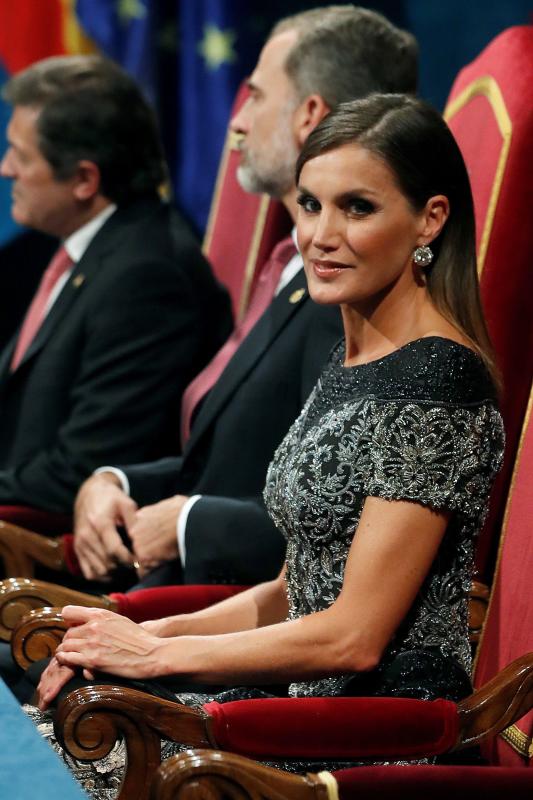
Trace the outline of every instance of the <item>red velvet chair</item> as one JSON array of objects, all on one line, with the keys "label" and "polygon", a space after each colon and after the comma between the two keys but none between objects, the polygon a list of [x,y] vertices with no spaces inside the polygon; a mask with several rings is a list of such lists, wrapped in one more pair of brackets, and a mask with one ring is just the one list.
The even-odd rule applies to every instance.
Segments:
[{"label": "red velvet chair", "polygon": [[488,766],[478,767],[470,766],[464,767],[409,765],[363,766],[331,772],[309,773],[304,776],[291,775],[236,755],[206,750],[191,750],[164,761],[155,777],[150,797],[154,800],[194,800],[205,797],[229,800],[335,800],[428,800],[450,800],[450,796],[457,800],[500,800],[507,796],[513,800],[530,800],[533,790],[533,774],[523,769],[504,769]]},{"label": "red velvet chair", "polygon": [[[292,221],[283,204],[264,195],[252,195],[245,192],[238,183],[236,173],[240,161],[237,138],[228,130],[213,196],[203,249],[218,278],[229,290],[236,320],[240,318],[246,309],[251,291],[257,277],[276,243],[288,234],[292,226]],[[81,575],[73,547],[73,540],[69,533],[72,529],[72,521],[69,516],[51,513],[25,506],[0,506],[0,545],[0,556],[4,561],[6,575],[33,577],[35,562],[51,568],[77,575]],[[61,536],[61,540],[40,541],[19,531],[12,531],[11,524],[37,534]],[[248,88],[243,84],[237,95],[232,111],[233,116],[248,98]]]},{"label": "red velvet chair", "polygon": [[[531,589],[533,570],[533,393],[532,388],[511,483],[509,498],[504,519],[496,570],[489,606],[475,666],[474,683],[479,687],[519,654],[533,649],[533,593]],[[492,762],[513,766],[533,765],[533,713],[529,713],[517,724],[485,745],[484,755]]]},{"label": "red velvet chair", "polygon": [[[370,760],[389,761],[417,759],[453,753],[480,743],[519,718],[533,706],[533,652],[514,663],[476,693],[457,704],[444,700],[428,701],[399,698],[324,698],[251,700],[226,703],[207,703],[199,710],[128,688],[113,686],[86,687],[71,692],[60,704],[55,715],[56,736],[72,757],[93,760],[107,756],[119,736],[124,738],[127,755],[127,767],[119,795],[120,800],[135,796],[139,800],[147,797],[153,772],[160,759],[160,736],[198,747],[223,749],[214,762],[237,765],[244,773],[262,771],[266,778],[264,791],[241,791],[230,794],[213,789],[193,797],[277,798],[317,796],[300,793],[298,786],[306,787],[306,778],[297,778],[280,770],[267,771],[247,758],[286,762],[293,760],[327,762]],[[172,780],[172,763],[163,768],[170,784]],[[185,797],[180,786],[166,796]],[[533,773],[529,773],[528,787],[533,787]],[[288,788],[293,785],[298,789],[294,795]],[[346,797],[364,797],[355,793]]]},{"label": "red velvet chair", "polygon": [[533,295],[533,230],[530,211],[533,197],[533,25],[511,27],[496,37],[478,57],[460,72],[452,87],[444,115],[461,148],[471,180],[476,215],[479,268],[483,305],[502,373],[504,389],[502,407],[507,437],[506,459],[493,493],[492,508],[477,550],[477,565],[485,581],[490,582],[506,496],[533,373],[533,327],[531,323],[531,299]]}]

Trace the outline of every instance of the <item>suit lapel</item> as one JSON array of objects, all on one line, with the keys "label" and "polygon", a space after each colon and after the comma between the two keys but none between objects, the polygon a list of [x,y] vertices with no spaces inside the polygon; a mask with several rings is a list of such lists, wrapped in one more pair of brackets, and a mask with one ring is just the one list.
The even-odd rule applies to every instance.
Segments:
[{"label": "suit lapel", "polygon": [[75,266],[65,285],[53,305],[20,362],[18,369],[28,360],[41,350],[54,330],[66,314],[71,306],[80,294],[80,291],[85,284],[87,277],[82,266],[85,259],[85,255]]},{"label": "suit lapel", "polygon": [[159,203],[141,201],[125,209],[119,208],[105,223],[94,237],[81,259],[77,263],[21,361],[14,373],[9,373],[9,367],[19,331],[4,352],[0,361],[0,374],[16,374],[24,364],[43,348],[50,336],[84,290],[101,268],[101,263],[106,254],[114,248],[117,236],[125,236],[125,223],[132,222],[146,214]]},{"label": "suit lapel", "polygon": [[228,402],[289,321],[309,301],[304,270],[302,268],[291,281],[273,301],[240,346],[204,402],[193,423],[190,438],[186,448],[186,454],[192,449],[216,416]]}]

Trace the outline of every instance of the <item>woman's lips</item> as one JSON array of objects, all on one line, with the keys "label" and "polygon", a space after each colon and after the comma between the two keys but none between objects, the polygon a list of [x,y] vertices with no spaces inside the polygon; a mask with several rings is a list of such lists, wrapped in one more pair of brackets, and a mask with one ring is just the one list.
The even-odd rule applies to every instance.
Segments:
[{"label": "woman's lips", "polygon": [[311,262],[316,275],[321,278],[333,278],[344,270],[349,268],[349,266],[338,262],[321,260],[312,259]]}]

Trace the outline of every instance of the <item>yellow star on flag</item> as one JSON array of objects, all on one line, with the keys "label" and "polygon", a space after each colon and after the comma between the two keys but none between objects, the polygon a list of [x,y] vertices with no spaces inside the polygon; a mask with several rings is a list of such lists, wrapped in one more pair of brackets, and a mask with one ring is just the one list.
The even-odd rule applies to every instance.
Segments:
[{"label": "yellow star on flag", "polygon": [[222,30],[216,26],[208,24],[204,28],[204,36],[202,41],[198,45],[198,51],[203,57],[209,69],[215,70],[225,63],[234,63],[237,59],[237,54],[234,49],[234,44],[237,38],[237,34],[232,29]]},{"label": "yellow star on flag", "polygon": [[125,23],[137,19],[144,19],[147,14],[147,9],[145,4],[140,0],[118,0],[117,13],[120,20]]}]

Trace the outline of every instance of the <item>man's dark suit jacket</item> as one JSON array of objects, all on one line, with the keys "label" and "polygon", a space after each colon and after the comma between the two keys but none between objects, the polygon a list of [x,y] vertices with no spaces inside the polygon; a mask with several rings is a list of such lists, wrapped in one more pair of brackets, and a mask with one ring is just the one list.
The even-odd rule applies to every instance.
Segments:
[{"label": "man's dark suit jacket", "polygon": [[204,495],[191,509],[186,528],[186,561],[183,579],[186,583],[254,583],[272,578],[279,570],[285,554],[285,541],[270,520],[261,499],[267,468],[275,450],[296,418],[316,381],[332,347],[342,334],[339,307],[321,307],[312,302],[307,293],[303,269],[278,296],[244,341],[205,400],[193,422],[190,439],[181,459],[166,459],[150,464],[123,467],[130,482],[131,496],[141,505],[150,504],[177,493]]},{"label": "man's dark suit jacket", "polygon": [[54,511],[70,512],[79,484],[99,465],[119,461],[137,461],[177,452],[181,392],[227,338],[231,324],[228,298],[224,290],[217,284],[191,233],[173,209],[155,199],[138,202],[117,210],[94,237],[50,311],[16,371],[9,371],[16,336],[0,357],[0,503],[20,503]]}]

